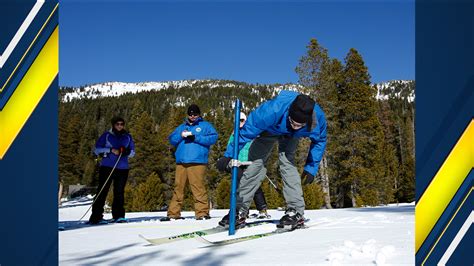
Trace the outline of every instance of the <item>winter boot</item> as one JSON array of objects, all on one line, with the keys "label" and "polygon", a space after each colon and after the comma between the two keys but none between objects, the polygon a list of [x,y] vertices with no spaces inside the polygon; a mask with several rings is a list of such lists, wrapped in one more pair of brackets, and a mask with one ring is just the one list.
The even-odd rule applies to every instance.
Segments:
[{"label": "winter boot", "polygon": [[[235,224],[236,230],[245,226],[245,221],[248,215],[248,212],[243,212],[236,215]],[[219,225],[224,227],[228,229],[230,221],[229,216],[230,218],[229,214],[226,214],[219,223]]]},{"label": "winter boot", "polygon": [[208,220],[212,218],[208,215],[204,215],[204,216],[197,217],[196,220]]},{"label": "winter boot", "polygon": [[260,210],[258,216],[255,218],[260,219],[270,219],[271,217],[272,216],[268,214],[266,209],[262,209],[264,210]]},{"label": "winter boot", "polygon": [[87,224],[92,225],[101,225],[108,224],[108,221],[103,219],[99,219],[101,220],[89,220],[87,223]]},{"label": "winter boot", "polygon": [[119,217],[121,218],[113,219],[114,224],[115,223],[127,223],[128,221],[129,220],[123,217]]},{"label": "winter boot", "polygon": [[186,218],[182,217],[172,217],[166,216],[168,217],[163,217],[159,220],[162,222],[166,221],[170,221],[171,219],[176,220],[183,220]]},{"label": "winter boot", "polygon": [[289,208],[285,211],[285,215],[280,219],[278,226],[277,224],[277,228],[282,228],[290,230],[294,230],[295,229],[304,227],[304,217],[293,208]]},{"label": "winter boot", "polygon": [[98,215],[96,214],[92,214],[90,217],[88,222],[86,222],[86,224],[93,225],[103,224],[107,224],[108,222],[107,220],[103,219],[103,215],[102,214]]}]

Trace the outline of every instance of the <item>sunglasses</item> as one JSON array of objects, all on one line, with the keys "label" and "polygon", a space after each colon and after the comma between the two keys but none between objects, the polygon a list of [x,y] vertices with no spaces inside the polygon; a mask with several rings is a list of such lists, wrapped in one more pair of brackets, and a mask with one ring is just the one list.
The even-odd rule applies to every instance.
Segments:
[{"label": "sunglasses", "polygon": [[122,122],[118,122],[114,124],[117,125],[122,125],[123,127],[124,123]]},{"label": "sunglasses", "polygon": [[305,123],[299,123],[295,121],[290,117],[288,117],[289,119],[289,121],[291,125],[294,129],[299,129],[305,126],[307,124]]},{"label": "sunglasses", "polygon": [[192,117],[196,117],[200,115],[198,114],[188,114],[188,116]]}]

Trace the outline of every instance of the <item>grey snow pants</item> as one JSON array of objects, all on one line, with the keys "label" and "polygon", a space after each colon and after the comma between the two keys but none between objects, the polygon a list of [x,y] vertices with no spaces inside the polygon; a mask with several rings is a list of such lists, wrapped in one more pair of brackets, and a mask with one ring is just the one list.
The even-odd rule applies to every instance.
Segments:
[{"label": "grey snow pants", "polygon": [[266,178],[266,170],[265,165],[273,149],[274,143],[278,141],[278,151],[279,169],[283,182],[283,194],[288,208],[293,208],[303,216],[305,206],[301,184],[301,177],[297,170],[295,163],[295,155],[299,139],[287,136],[273,135],[267,132],[263,132],[260,136],[255,139],[252,143],[249,150],[249,160],[253,163],[247,167],[240,181],[237,199],[237,209],[240,213],[244,212],[248,212],[251,202],[256,191],[261,185],[262,181]]}]

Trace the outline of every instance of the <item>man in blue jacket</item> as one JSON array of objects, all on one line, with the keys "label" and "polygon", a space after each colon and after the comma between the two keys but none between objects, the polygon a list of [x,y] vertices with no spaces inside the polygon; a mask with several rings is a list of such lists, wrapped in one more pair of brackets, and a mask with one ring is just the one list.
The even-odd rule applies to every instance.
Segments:
[{"label": "man in blue jacket", "polygon": [[195,202],[195,217],[199,220],[210,219],[209,212],[208,194],[205,185],[205,178],[208,161],[209,148],[217,141],[218,135],[214,127],[200,116],[201,112],[197,105],[191,104],[187,111],[188,116],[183,123],[174,130],[169,137],[169,141],[176,149],[175,155],[176,159],[176,165],[175,186],[172,199],[167,212],[167,217],[162,218],[161,221],[168,221],[171,219],[182,219],[181,214],[181,209],[184,198],[184,190],[186,181],[189,181],[190,186]]},{"label": "man in blue jacket", "polygon": [[[239,185],[239,190],[237,198],[237,209],[236,226],[244,224],[247,216],[252,198],[266,176],[265,164],[271,153],[274,143],[278,141],[279,149],[279,169],[283,182],[283,193],[287,206],[287,210],[281,219],[278,227],[295,229],[304,225],[304,210],[305,206],[301,184],[312,183],[316,174],[326,146],[326,123],[325,116],[321,108],[308,96],[292,91],[282,91],[277,97],[262,104],[251,113],[247,121],[239,133],[239,151],[248,142],[253,140],[249,152],[249,160],[253,162],[245,171]],[[299,175],[295,160],[295,154],[300,137],[307,137],[312,140],[303,173]],[[233,153],[233,141],[228,146],[223,158],[218,161],[217,169],[225,169],[230,161]],[[218,224],[228,225],[229,218],[227,214]]]},{"label": "man in blue jacket", "polygon": [[126,222],[125,218],[124,199],[124,191],[128,176],[129,169],[128,158],[134,157],[135,151],[135,146],[131,135],[124,129],[125,125],[124,119],[120,117],[115,117],[111,119],[112,128],[101,135],[97,141],[95,147],[95,154],[103,156],[100,164],[99,175],[99,183],[97,191],[96,199],[92,207],[92,213],[89,219],[89,224],[100,224],[107,223],[103,218],[104,206],[108,192],[113,180],[114,186],[113,193],[112,214],[114,222]]}]

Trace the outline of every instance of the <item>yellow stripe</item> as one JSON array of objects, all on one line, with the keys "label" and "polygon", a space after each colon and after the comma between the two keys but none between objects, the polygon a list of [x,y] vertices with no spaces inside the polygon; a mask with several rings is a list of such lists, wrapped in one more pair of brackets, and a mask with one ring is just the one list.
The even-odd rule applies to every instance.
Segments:
[{"label": "yellow stripe", "polygon": [[0,158],[1,160],[26,122],[57,75],[59,67],[58,55],[59,51],[58,36],[58,27],[56,27],[52,34],[15,90],[10,99],[0,113]]},{"label": "yellow stripe", "polygon": [[22,62],[26,55],[29,51],[35,42],[38,37],[41,33],[48,22],[58,7],[59,3],[57,3],[55,7],[43,25],[31,43],[19,61],[15,68],[10,75],[0,90],[0,94],[2,92],[14,74],[19,66]]},{"label": "yellow stripe", "polygon": [[416,215],[415,220],[416,232],[415,247],[417,252],[440,217],[474,165],[474,120],[471,120],[470,124],[462,135],[433,179],[416,206],[415,213]]},{"label": "yellow stripe", "polygon": [[474,189],[474,187],[471,187],[471,189],[467,195],[465,197],[448,223],[445,227],[443,231],[440,235],[435,243],[426,257],[423,261],[421,265],[423,266],[426,262],[429,257],[436,246],[441,238],[442,237],[449,226],[454,218],[455,218],[458,212],[465,202],[466,200]]}]

